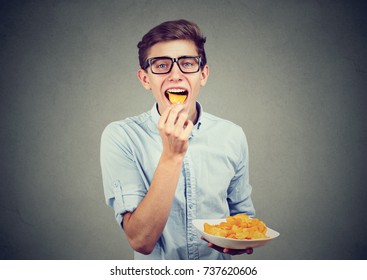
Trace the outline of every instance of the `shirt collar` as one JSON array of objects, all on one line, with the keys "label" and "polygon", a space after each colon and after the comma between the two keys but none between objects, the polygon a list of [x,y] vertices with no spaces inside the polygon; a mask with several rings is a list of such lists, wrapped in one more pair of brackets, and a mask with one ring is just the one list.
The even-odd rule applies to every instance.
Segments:
[{"label": "shirt collar", "polygon": [[198,114],[198,118],[197,122],[194,127],[192,133],[193,136],[197,134],[199,131],[202,124],[202,120],[203,110],[202,105],[198,102],[196,102],[196,109]]},{"label": "shirt collar", "polygon": [[[202,124],[202,120],[203,110],[201,105],[197,100],[196,105],[196,109],[199,115],[198,120],[194,127],[192,132],[192,136],[196,135],[198,132]],[[158,111],[158,105],[159,104],[155,103],[152,108],[150,112],[151,114],[152,120],[155,126],[155,130],[157,131],[157,127],[160,116],[159,112]]]},{"label": "shirt collar", "polygon": [[157,127],[160,116],[159,112],[158,111],[158,105],[159,104],[155,103],[152,108],[150,112],[151,112],[151,115],[153,123],[154,123],[155,127]]}]

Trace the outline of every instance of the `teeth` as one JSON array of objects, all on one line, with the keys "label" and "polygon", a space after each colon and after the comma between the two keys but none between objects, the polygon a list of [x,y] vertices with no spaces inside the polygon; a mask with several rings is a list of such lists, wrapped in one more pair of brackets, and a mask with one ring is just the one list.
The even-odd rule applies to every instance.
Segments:
[{"label": "teeth", "polygon": [[186,91],[182,89],[168,89],[167,92],[172,93],[178,94],[183,93],[187,92]]}]

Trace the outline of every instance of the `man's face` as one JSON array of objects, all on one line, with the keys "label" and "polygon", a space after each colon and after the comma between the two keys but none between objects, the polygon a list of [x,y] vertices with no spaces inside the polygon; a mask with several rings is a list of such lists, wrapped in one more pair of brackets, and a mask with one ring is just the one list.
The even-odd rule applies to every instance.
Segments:
[{"label": "man's face", "polygon": [[[184,109],[188,114],[189,118],[194,122],[196,117],[196,101],[200,91],[201,86],[205,86],[209,73],[208,65],[206,65],[196,73],[182,73],[177,64],[175,62],[171,71],[166,74],[153,74],[149,66],[148,70],[139,69],[138,76],[143,86],[148,90],[152,90],[154,96],[158,104],[159,113],[161,113],[172,104],[168,96],[168,92],[174,93],[177,92],[186,94],[187,96],[184,102]],[[173,40],[175,41],[161,42],[156,44],[151,47],[148,53],[148,58],[159,57],[167,57],[176,58],[184,56],[197,56],[198,54],[194,42],[187,40]]]}]

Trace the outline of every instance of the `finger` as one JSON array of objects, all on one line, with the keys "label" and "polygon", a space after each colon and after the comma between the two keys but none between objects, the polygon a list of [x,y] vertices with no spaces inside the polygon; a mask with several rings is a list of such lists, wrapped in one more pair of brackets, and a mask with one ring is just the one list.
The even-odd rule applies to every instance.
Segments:
[{"label": "finger", "polygon": [[173,106],[168,106],[170,107],[167,107],[165,111],[164,110],[160,117],[158,123],[158,128],[161,130],[163,130],[165,126],[165,124],[167,121],[169,115]]},{"label": "finger", "polygon": [[209,247],[222,253],[224,252],[224,248],[223,248],[212,243],[206,240],[205,241],[209,243],[207,244],[208,246]]},{"label": "finger", "polygon": [[223,253],[224,253],[232,255],[237,255],[246,254],[244,253],[248,254],[252,254],[253,252],[253,248],[241,249],[229,249],[225,248],[224,250],[223,248]]},{"label": "finger", "polygon": [[209,245],[207,246],[218,251],[222,252],[223,250],[223,248],[216,245],[210,242],[209,241],[207,245]]},{"label": "finger", "polygon": [[174,131],[177,120],[180,113],[183,109],[183,106],[181,105],[174,105],[171,110],[168,116],[165,126],[165,131],[166,135],[171,135]]},{"label": "finger", "polygon": [[179,104],[181,105],[173,105],[170,112],[166,123],[169,124],[175,124],[178,118],[178,116],[183,109],[184,108],[183,105]]},{"label": "finger", "polygon": [[181,135],[182,139],[188,139],[190,136],[194,126],[192,121],[191,120],[187,120],[187,122],[185,122],[185,126]]},{"label": "finger", "polygon": [[177,119],[175,126],[175,135],[178,139],[180,137],[182,132],[186,126],[188,115],[186,112],[181,112],[183,113],[180,113]]},{"label": "finger", "polygon": [[242,250],[233,249],[223,248],[216,245],[208,241],[203,237],[201,237],[202,240],[208,242],[207,246],[218,251],[224,253],[232,255],[238,255],[246,253],[247,254],[252,254],[253,252],[253,248],[249,248]]}]

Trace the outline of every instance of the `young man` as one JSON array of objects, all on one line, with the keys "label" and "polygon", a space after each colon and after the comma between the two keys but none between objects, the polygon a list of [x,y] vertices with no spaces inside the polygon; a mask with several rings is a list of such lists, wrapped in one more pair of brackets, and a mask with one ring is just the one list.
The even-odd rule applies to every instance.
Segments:
[{"label": "young man", "polygon": [[245,135],[239,126],[204,112],[197,100],[201,87],[206,84],[209,74],[204,47],[205,39],[197,25],[185,20],[163,22],[149,31],[138,44],[140,67],[138,77],[144,88],[152,92],[157,101],[150,111],[137,116],[109,124],[103,132],[101,142],[101,162],[104,190],[107,204],[114,209],[117,222],[123,228],[129,243],[135,252],[135,259],[229,259],[231,254],[253,252],[250,250],[240,252],[217,247],[202,240],[192,225],[193,219],[208,218],[221,218],[243,212],[253,217],[255,211],[251,199],[251,190],[248,173],[248,149]]}]

